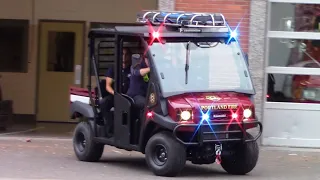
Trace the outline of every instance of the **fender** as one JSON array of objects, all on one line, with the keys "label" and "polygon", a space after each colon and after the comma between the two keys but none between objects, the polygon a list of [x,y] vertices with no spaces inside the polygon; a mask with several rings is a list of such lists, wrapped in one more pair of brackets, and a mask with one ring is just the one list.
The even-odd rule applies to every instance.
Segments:
[{"label": "fender", "polygon": [[94,118],[94,113],[92,107],[88,104],[78,101],[76,101],[70,104],[70,115],[73,120],[75,117],[75,113],[78,113],[85,117],[90,118]]}]

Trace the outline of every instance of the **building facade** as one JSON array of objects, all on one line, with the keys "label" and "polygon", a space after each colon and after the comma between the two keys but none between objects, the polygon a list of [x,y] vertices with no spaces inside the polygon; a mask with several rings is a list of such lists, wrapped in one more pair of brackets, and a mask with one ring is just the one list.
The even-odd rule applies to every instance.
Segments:
[{"label": "building facade", "polygon": [[[136,19],[136,13],[142,9],[157,9],[159,5],[157,0],[141,0],[131,1],[121,0],[115,1],[93,0],[89,1],[81,0],[70,0],[66,1],[58,0],[0,0],[0,66],[1,82],[3,98],[13,100],[14,112],[17,115],[17,119],[27,120],[52,121],[68,121],[68,107],[69,99],[68,90],[70,85],[84,86],[87,80],[85,76],[88,70],[88,66],[87,33],[91,27],[98,27],[102,25],[113,26],[117,23],[133,23]],[[75,77],[74,68],[81,72],[82,78],[82,82],[74,82]],[[162,6],[169,6],[165,2]]]},{"label": "building facade", "polygon": [[175,0],[175,10],[181,11],[202,12],[212,12],[221,13],[225,16],[228,23],[232,29],[237,29],[238,33],[240,34],[239,38],[239,42],[240,42],[244,52],[248,52],[248,48],[249,46],[248,42],[249,30],[249,20],[250,6],[251,0],[213,0],[215,1],[209,0],[199,0],[195,1],[191,0]]},{"label": "building facade", "polygon": [[211,2],[202,1],[198,7],[193,1],[181,0],[143,0],[129,1],[121,0],[111,4],[107,1],[96,0],[88,2],[81,0],[62,1],[42,0],[0,0],[0,57],[1,55],[0,68],[2,92],[5,99],[13,100],[13,108],[17,118],[15,119],[46,121],[59,121],[63,122],[68,121],[68,105],[69,97],[67,89],[70,85],[74,85],[75,74],[74,69],[81,74],[83,80],[75,85],[79,86],[84,86],[87,81],[86,77],[88,60],[87,41],[86,35],[91,27],[100,27],[113,26],[117,24],[134,22],[138,11],[145,9],[178,10],[217,12],[225,13],[231,25],[235,28],[239,20],[243,17],[239,30],[243,35],[240,40],[245,51],[248,51],[248,18],[249,0],[239,3],[235,0],[228,5],[219,1]]},{"label": "building facade", "polygon": [[320,124],[320,60],[319,42],[320,36],[320,1],[314,0],[270,0],[263,3],[265,6],[261,3],[260,10],[263,8],[268,10],[266,14],[266,41],[264,50],[264,89],[263,94],[266,95],[263,102],[263,119],[265,130],[262,140],[264,145],[307,147],[320,148],[320,134],[318,128]]}]

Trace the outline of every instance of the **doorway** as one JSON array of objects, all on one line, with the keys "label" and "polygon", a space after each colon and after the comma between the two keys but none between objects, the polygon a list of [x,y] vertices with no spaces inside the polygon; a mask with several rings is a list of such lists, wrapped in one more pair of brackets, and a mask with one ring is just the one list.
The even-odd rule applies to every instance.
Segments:
[{"label": "doorway", "polygon": [[68,122],[71,120],[69,116],[69,104],[70,100],[69,95],[69,86],[76,86],[80,87],[81,84],[78,79],[75,81],[75,75],[77,70],[77,77],[81,72],[83,61],[85,24],[81,22],[40,22],[39,53],[39,70],[37,102],[37,121],[58,122]]}]

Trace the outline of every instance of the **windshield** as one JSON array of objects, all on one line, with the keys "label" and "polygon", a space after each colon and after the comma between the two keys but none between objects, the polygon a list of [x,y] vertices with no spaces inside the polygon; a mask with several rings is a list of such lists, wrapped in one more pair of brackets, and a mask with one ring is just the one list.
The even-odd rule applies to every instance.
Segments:
[{"label": "windshield", "polygon": [[237,42],[232,42],[228,45],[221,43],[195,43],[191,42],[187,43],[175,42],[166,42],[165,44],[155,43],[149,48],[153,57],[156,70],[160,78],[161,87],[164,97],[183,93],[194,92],[208,92],[231,91],[254,94],[253,86],[249,74],[246,62],[244,58]]}]

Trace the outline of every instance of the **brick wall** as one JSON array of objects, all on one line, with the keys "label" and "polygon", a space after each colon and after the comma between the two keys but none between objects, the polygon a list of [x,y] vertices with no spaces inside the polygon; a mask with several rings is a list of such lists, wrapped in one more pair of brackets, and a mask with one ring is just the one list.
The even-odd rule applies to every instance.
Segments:
[{"label": "brick wall", "polygon": [[176,0],[175,5],[175,10],[180,11],[206,12],[218,12],[223,13],[228,22],[233,30],[241,20],[241,24],[238,29],[239,39],[244,52],[248,52],[248,46],[249,24],[249,20],[250,0]]}]

